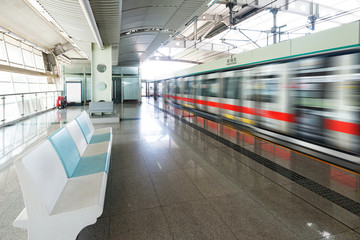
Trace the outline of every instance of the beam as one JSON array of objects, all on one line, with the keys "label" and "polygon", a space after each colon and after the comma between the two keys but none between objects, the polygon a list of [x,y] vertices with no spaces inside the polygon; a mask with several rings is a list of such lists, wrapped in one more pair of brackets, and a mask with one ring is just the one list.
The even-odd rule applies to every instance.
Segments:
[{"label": "beam", "polygon": [[26,69],[19,68],[5,65],[0,65],[0,71],[3,71],[12,73],[16,73],[20,74],[36,76],[45,77],[55,78],[59,78],[59,75],[49,73],[34,71]]},{"label": "beam", "polygon": [[173,59],[169,57],[163,56],[156,56],[158,57],[153,56],[149,58],[148,59],[148,60],[155,61],[164,61],[179,62],[186,63],[197,64],[201,64],[202,62],[186,60],[177,59]]},{"label": "beam", "polygon": [[97,43],[98,47],[102,50],[104,50],[104,46],[98,29],[89,1],[90,0],[79,0],[80,5],[83,11],[88,23],[91,30]]}]

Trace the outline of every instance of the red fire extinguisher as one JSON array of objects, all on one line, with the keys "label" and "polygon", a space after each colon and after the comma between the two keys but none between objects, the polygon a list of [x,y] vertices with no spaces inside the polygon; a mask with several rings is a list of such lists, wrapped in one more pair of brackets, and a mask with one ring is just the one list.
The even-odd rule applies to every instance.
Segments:
[{"label": "red fire extinguisher", "polygon": [[56,107],[59,109],[62,109],[66,107],[66,99],[62,96],[58,96],[56,103]]}]

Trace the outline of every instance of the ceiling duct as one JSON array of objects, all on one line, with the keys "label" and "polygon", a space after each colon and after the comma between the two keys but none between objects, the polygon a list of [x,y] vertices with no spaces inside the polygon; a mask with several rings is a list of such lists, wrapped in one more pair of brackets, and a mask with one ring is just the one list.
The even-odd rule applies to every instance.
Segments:
[{"label": "ceiling duct", "polygon": [[53,50],[53,51],[56,57],[57,56],[58,56],[67,52],[75,48],[72,44],[68,42],[69,43],[61,44],[56,45],[56,46]]}]

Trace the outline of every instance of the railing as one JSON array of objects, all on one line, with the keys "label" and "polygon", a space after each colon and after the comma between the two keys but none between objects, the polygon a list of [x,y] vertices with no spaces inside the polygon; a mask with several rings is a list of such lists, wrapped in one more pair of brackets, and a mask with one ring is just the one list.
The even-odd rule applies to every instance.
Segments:
[{"label": "railing", "polygon": [[54,108],[55,106],[57,97],[62,94],[60,90],[58,91],[32,92],[26,93],[2,94],[0,94],[0,127],[14,121],[39,112],[45,111],[50,108]]}]

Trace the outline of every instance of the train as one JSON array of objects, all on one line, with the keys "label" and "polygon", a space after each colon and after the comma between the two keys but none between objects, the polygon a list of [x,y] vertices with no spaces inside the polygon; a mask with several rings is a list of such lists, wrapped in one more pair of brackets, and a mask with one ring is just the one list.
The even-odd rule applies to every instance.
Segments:
[{"label": "train", "polygon": [[286,136],[355,155],[360,157],[360,50],[346,52],[336,52],[298,58],[275,61],[243,66],[226,70],[217,70],[191,74],[154,81],[154,96],[170,103],[180,105],[184,108],[193,109],[218,116],[226,121],[247,126],[255,130],[263,129]]}]

